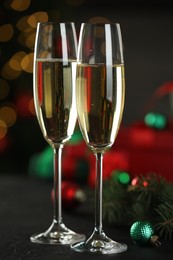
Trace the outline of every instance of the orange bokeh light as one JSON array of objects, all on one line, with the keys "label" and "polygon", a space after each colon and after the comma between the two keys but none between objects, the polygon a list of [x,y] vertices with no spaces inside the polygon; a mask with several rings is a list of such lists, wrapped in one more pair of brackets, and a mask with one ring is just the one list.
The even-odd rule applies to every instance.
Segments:
[{"label": "orange bokeh light", "polygon": [[10,127],[16,122],[17,116],[16,111],[14,110],[15,109],[9,106],[4,106],[0,108],[0,120],[6,122],[4,123],[8,126],[6,127]]},{"label": "orange bokeh light", "polygon": [[0,118],[0,139],[4,138],[7,132],[7,127],[6,123],[2,120]]},{"label": "orange bokeh light", "polygon": [[34,54],[33,52],[25,56],[22,60],[21,65],[22,69],[26,72],[31,73],[33,72],[33,60]]},{"label": "orange bokeh light", "polygon": [[9,41],[12,37],[14,33],[14,30],[12,25],[10,24],[5,24],[1,26],[0,27],[0,40],[1,42],[5,42]]},{"label": "orange bokeh light", "polygon": [[17,11],[22,11],[26,10],[29,6],[31,2],[31,0],[22,0],[24,1],[20,0],[13,0],[10,6],[11,6],[11,8]]},{"label": "orange bokeh light", "polygon": [[37,12],[33,13],[31,16],[30,15],[28,19],[28,23],[32,28],[36,28],[37,27],[37,23],[40,22],[47,22],[48,20],[48,16],[47,12]]}]

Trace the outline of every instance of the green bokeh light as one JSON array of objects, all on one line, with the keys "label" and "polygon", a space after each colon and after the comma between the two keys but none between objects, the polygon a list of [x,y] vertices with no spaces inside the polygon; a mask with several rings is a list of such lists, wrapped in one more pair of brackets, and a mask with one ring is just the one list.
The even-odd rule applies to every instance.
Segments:
[{"label": "green bokeh light", "polygon": [[130,180],[130,176],[128,172],[124,171],[113,171],[112,174],[112,179],[119,182],[119,183],[124,184],[124,185],[129,184]]},{"label": "green bokeh light", "polygon": [[159,113],[153,113],[152,112],[148,113],[145,117],[144,120],[147,126],[148,125],[150,127],[152,127],[158,129],[164,129],[167,123],[167,119],[166,116],[163,115]]}]

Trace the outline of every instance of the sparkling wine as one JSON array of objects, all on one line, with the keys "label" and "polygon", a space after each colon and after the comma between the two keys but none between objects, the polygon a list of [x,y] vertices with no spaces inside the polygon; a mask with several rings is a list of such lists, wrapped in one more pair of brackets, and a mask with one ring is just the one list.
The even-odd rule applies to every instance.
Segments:
[{"label": "sparkling wine", "polygon": [[85,140],[88,146],[95,152],[103,152],[107,150],[113,143],[118,132],[122,116],[124,104],[125,90],[124,67],[121,63],[120,65],[106,66],[102,64],[93,65],[85,64],[77,64],[77,79],[76,83],[77,99],[77,107],[79,119],[79,124]]},{"label": "sparkling wine", "polygon": [[64,63],[56,59],[39,59],[36,60],[34,72],[35,74],[35,80],[34,84],[36,84],[35,91],[35,105],[37,116],[41,129],[46,140],[50,145],[54,146],[58,144],[64,143],[68,141],[73,133],[76,122],[76,109],[74,87],[74,80],[73,73],[76,73],[76,62],[71,61]]}]

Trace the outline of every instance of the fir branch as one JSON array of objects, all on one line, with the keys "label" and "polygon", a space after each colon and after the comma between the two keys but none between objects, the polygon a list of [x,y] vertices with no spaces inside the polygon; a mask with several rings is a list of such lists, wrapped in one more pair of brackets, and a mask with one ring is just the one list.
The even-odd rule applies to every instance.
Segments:
[{"label": "fir branch", "polygon": [[116,223],[120,224],[123,222],[124,218],[124,210],[127,206],[128,202],[127,197],[127,193],[126,188],[121,185],[120,186],[118,182],[111,180],[109,180],[104,182],[103,191],[103,219],[107,222],[111,224]]},{"label": "fir branch", "polygon": [[150,173],[146,176],[140,175],[137,184],[132,190],[133,193],[131,194],[135,199],[135,200],[140,202],[145,201],[145,204],[152,205],[156,203],[157,203],[158,195],[162,190],[165,185],[165,179],[162,177],[153,173]]},{"label": "fir branch", "polygon": [[156,230],[160,235],[166,239],[171,239],[173,236],[173,203],[172,205],[168,202],[167,201],[159,205],[158,206],[155,210],[156,211],[158,215],[158,220],[160,216],[160,218],[159,222],[154,225],[154,226]]},{"label": "fir branch", "polygon": [[166,239],[170,239],[173,238],[173,183],[167,181],[161,176],[151,173],[146,176],[139,176],[137,184],[134,186],[131,185],[125,186],[120,183],[116,181],[111,179],[104,182],[103,197],[103,218],[107,223],[114,224],[119,224],[130,225],[134,222],[140,220],[146,220],[151,222],[154,226],[158,235]]},{"label": "fir branch", "polygon": [[163,187],[161,192],[158,193],[158,201],[161,203],[166,201],[170,203],[171,205],[173,202],[173,183],[170,182],[170,183],[167,182]]}]

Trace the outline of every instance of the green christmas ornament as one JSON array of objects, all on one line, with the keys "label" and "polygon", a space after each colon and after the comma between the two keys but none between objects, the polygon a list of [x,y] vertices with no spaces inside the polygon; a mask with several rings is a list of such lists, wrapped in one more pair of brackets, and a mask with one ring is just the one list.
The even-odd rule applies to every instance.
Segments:
[{"label": "green christmas ornament", "polygon": [[154,228],[152,224],[150,222],[146,221],[135,221],[137,222],[133,223],[130,229],[130,234],[133,241],[137,244],[142,245],[140,246],[152,244],[153,245],[160,246],[161,243],[160,242],[158,239],[159,237],[154,234]]},{"label": "green christmas ornament", "polygon": [[159,113],[155,113],[151,112],[147,114],[146,115],[144,119],[146,125],[152,128],[154,128],[160,130],[165,128],[167,124],[167,119],[165,115]]}]

